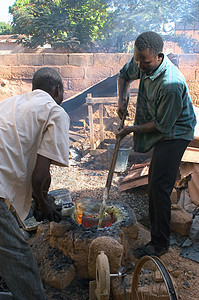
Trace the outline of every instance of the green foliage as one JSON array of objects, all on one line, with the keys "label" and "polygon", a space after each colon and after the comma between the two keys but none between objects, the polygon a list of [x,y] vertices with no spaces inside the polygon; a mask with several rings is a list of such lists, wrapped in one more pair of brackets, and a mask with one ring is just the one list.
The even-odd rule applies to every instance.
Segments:
[{"label": "green foliage", "polygon": [[[42,46],[47,43],[53,47],[65,48],[69,51],[84,52],[98,51],[109,52],[133,52],[133,47],[132,41],[142,32],[148,30],[153,30],[166,36],[175,36],[173,31],[168,32],[168,27],[167,25],[178,20],[187,20],[191,22],[199,20],[199,0],[168,0],[164,1],[160,0],[94,0],[16,0],[15,4],[9,9],[13,16],[13,24],[15,33],[25,34],[25,36],[21,41],[25,46],[34,48],[38,46]],[[178,43],[184,43],[188,46],[191,42],[180,37]]]},{"label": "green foliage", "polygon": [[13,29],[12,26],[4,22],[0,22],[0,35],[9,35],[13,33]]},{"label": "green foliage", "polygon": [[189,53],[198,52],[199,48],[199,44],[198,40],[194,39],[191,37],[187,37],[185,33],[184,33],[176,35],[177,34],[175,34],[171,36],[167,36],[166,35],[165,40],[171,41],[178,44],[183,50],[185,53]]},{"label": "green foliage", "polygon": [[16,33],[21,33],[27,36],[20,41],[26,46],[34,48],[38,46],[42,46],[47,43],[51,44],[52,47],[62,47],[74,50],[88,50],[92,47],[92,43],[94,40],[99,38],[102,33],[103,26],[109,16],[107,6],[100,0],[83,0],[79,1],[73,0],[74,1],[66,0],[17,0],[11,10],[13,15],[13,22]]},{"label": "green foliage", "polygon": [[167,33],[167,29],[166,25],[170,23],[180,19],[185,15],[187,15],[190,9],[192,4],[195,0],[190,1],[188,0],[169,0],[165,1],[159,0],[130,0],[126,1],[120,0],[112,0],[112,8],[115,16],[114,27],[107,31],[107,36],[111,37],[112,43],[110,42],[114,48],[118,48],[118,51],[133,51],[133,47],[128,48],[131,43],[141,32],[149,30],[153,30],[157,32],[162,34]]}]

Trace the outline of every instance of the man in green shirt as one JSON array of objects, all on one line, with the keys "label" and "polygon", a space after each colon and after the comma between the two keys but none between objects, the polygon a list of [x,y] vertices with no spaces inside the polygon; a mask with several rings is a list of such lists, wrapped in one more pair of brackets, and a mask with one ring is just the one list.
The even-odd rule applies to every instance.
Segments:
[{"label": "man in green shirt", "polygon": [[196,119],[188,89],[185,79],[177,67],[173,65],[163,52],[163,41],[160,35],[154,32],[149,31],[143,33],[138,36],[135,42],[134,53],[134,57],[124,65],[120,72],[118,79],[119,96],[118,107],[118,114],[121,119],[124,114],[128,114],[125,101],[126,97],[126,91],[130,83],[134,80],[140,80],[138,93],[134,126],[128,126],[123,128],[117,135],[121,139],[132,132],[134,133],[134,150],[137,152],[147,152],[153,148],[153,153],[149,173],[149,212],[151,224],[151,241],[147,244],[135,250],[135,255],[138,259],[145,255],[153,255],[160,256],[168,251],[170,239],[170,229],[171,207],[170,195],[173,189],[182,156],[189,143],[194,137],[194,128],[196,124]]}]

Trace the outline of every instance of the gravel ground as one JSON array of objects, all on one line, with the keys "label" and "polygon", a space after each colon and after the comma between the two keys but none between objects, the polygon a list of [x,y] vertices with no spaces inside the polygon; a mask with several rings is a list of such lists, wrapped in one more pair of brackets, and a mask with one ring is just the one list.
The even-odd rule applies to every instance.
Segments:
[{"label": "gravel ground", "polygon": [[[91,198],[93,201],[101,203],[106,182],[108,174],[106,154],[95,156],[88,154],[82,158],[81,162],[75,162],[70,159],[70,168],[65,168],[56,166],[52,166],[51,169],[52,180],[50,190],[53,190],[61,188],[66,188],[70,190],[73,201],[79,200],[85,198]],[[198,279],[199,273],[199,264],[195,262],[180,256],[180,247],[173,245],[167,254],[163,255],[161,258],[172,276],[173,276],[178,294],[178,300],[199,300],[199,283]],[[114,204],[124,202],[128,203],[134,210],[138,221],[142,219],[147,219],[148,213],[148,203],[147,190],[143,188],[137,189],[127,193],[120,193],[118,188],[121,181],[128,172],[130,166],[134,163],[139,163],[143,162],[136,157],[134,161],[131,161],[127,168],[126,172],[122,173],[114,173],[113,179],[109,195],[109,202]],[[89,300],[89,280],[75,278],[68,287],[62,290],[59,290],[46,285],[45,286],[46,293],[48,300]],[[0,278],[0,291],[5,291],[7,288],[4,282]]]},{"label": "gravel ground", "polygon": [[[73,201],[85,198],[92,198],[93,201],[101,203],[108,174],[106,154],[95,156],[88,154],[82,158],[81,162],[74,165],[71,159],[70,169],[53,166],[51,170],[52,176],[52,180],[51,189],[68,188],[70,191]],[[171,276],[173,277],[178,295],[178,300],[199,300],[199,284],[198,280],[199,272],[199,265],[197,262],[181,257],[180,254],[181,250],[180,245],[173,244],[170,248],[169,252],[161,257]],[[127,170],[123,173],[114,173],[108,201],[113,204],[124,202],[128,203],[133,208],[138,221],[143,224],[142,220],[146,221],[148,217],[148,197],[146,188],[138,188],[128,192],[119,193],[119,185],[133,163],[140,163],[147,158],[143,158],[134,157],[127,166]],[[89,296],[88,281],[75,279],[64,291],[56,291],[51,288],[47,289],[47,294],[50,299],[88,300]]]},{"label": "gravel ground", "polygon": [[[65,188],[69,190],[73,201],[78,201],[84,199],[88,199],[96,203],[101,203],[103,198],[103,194],[108,174],[107,152],[100,155],[94,156],[88,154],[83,157],[79,163],[70,159],[70,164],[69,168],[54,166],[51,167],[51,174],[52,178],[50,190]],[[130,205],[134,210],[138,220],[142,219],[148,216],[148,211],[147,190],[143,188],[134,190],[128,193],[119,191],[119,185],[123,178],[126,176],[131,165],[136,162],[140,163],[141,161],[136,158],[128,164],[126,172],[120,173],[114,173],[107,204],[116,204],[124,202]],[[67,288],[62,291],[59,291],[53,288],[46,286],[46,293],[49,299],[54,299],[89,300],[89,281],[85,279],[80,281],[76,278]]]},{"label": "gravel ground", "polygon": [[[71,163],[69,169],[64,167],[52,166],[51,169],[52,180],[50,189],[52,190],[62,188],[66,188],[70,191],[73,201],[79,200],[86,197],[93,198],[93,201],[101,203],[108,175],[107,160],[107,152],[100,156],[92,156],[89,154],[82,158],[81,162],[75,162],[71,160]],[[126,171],[122,173],[114,172],[114,173],[110,190],[109,195],[108,203],[117,204],[123,202],[127,203],[134,209],[137,219],[140,220],[148,215],[148,197],[146,188],[139,188],[126,192],[119,192],[119,185],[123,178],[126,176],[131,165],[139,160],[135,160],[128,163]]]}]

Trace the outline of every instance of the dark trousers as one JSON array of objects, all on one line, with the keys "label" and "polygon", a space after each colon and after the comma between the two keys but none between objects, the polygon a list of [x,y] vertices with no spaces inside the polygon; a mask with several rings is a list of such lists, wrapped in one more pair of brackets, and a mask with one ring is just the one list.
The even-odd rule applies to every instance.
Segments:
[{"label": "dark trousers", "polygon": [[149,171],[149,212],[151,224],[151,240],[158,249],[162,247],[168,247],[170,242],[170,231],[171,209],[171,205],[170,196],[174,186],[179,168],[182,156],[188,145],[189,141],[181,139],[177,139],[175,140],[168,140],[160,142],[154,147],[152,158]]}]

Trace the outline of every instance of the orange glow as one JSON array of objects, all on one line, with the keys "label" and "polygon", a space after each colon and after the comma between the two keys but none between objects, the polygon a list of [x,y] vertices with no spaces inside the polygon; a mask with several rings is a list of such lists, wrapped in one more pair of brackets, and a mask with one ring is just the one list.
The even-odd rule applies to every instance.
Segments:
[{"label": "orange glow", "polygon": [[[75,208],[75,217],[76,221],[78,224],[82,224],[85,227],[90,227],[97,226],[99,222],[99,218],[97,214],[91,214],[86,212],[86,206],[82,202],[80,203],[76,203]],[[109,214],[109,215],[104,216],[101,225],[101,227],[110,227],[114,223],[113,214]]]},{"label": "orange glow", "polygon": [[82,218],[83,214],[77,214],[76,212],[76,221],[78,224],[82,224]]}]

